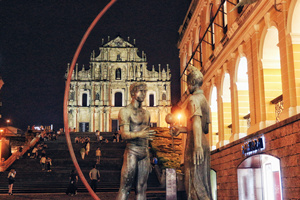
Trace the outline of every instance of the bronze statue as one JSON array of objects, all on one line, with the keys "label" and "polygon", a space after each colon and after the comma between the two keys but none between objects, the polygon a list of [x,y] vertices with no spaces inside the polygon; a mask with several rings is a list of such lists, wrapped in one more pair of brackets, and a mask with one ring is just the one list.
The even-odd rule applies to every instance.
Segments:
[{"label": "bronze statue", "polygon": [[[188,100],[186,111],[187,111],[187,127],[174,126],[172,132],[176,136],[182,133],[187,133],[186,143],[184,159],[185,188],[188,200],[212,200],[210,178],[210,148],[209,143],[205,135],[208,133],[208,129],[210,121],[209,114],[209,107],[206,99],[201,88],[203,81],[203,77],[202,73],[198,69],[193,66],[189,66],[187,79],[188,89],[191,95]],[[172,122],[173,118],[169,116],[166,119],[168,123]]]},{"label": "bronze statue", "polygon": [[126,140],[127,143],[124,155],[124,159],[121,174],[120,188],[116,200],[126,200],[129,194],[133,183],[136,183],[136,200],[146,200],[147,181],[150,169],[151,168],[150,163],[148,145],[148,140],[154,138],[154,130],[149,130],[150,120],[150,112],[142,108],[142,104],[145,98],[147,91],[147,87],[145,83],[133,83],[130,87],[130,92],[132,99],[131,103],[125,107],[120,110],[119,115],[120,131],[122,138]]}]

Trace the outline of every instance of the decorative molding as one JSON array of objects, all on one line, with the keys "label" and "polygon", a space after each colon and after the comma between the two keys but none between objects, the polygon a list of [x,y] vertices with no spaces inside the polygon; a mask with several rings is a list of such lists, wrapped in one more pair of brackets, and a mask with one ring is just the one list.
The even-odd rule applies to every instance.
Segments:
[{"label": "decorative molding", "polygon": [[241,43],[238,47],[238,52],[240,57],[243,57],[244,51],[244,45],[242,44]]},{"label": "decorative molding", "polygon": [[271,22],[270,17],[270,12],[267,12],[264,16],[264,20],[267,28],[270,28],[271,27],[270,20]]}]

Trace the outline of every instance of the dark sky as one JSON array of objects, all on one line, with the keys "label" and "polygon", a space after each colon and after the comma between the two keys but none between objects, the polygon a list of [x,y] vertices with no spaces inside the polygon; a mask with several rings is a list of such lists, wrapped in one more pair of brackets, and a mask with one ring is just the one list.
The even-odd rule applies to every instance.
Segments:
[{"label": "dark sky", "polygon": [[[93,20],[109,1],[105,0],[0,0],[0,75],[5,83],[1,90],[2,102],[0,125],[5,125],[5,119],[11,119],[11,125],[25,130],[28,125],[48,125],[53,124],[55,130],[63,126],[63,101],[65,86],[64,74],[67,68],[67,64],[71,62],[82,37]],[[79,66],[88,66],[90,55],[93,50],[97,53],[103,37],[107,43],[107,35],[112,39],[119,34],[126,40],[129,35],[131,41],[136,38],[136,45],[139,49],[147,54],[148,68],[159,64],[163,66],[170,65],[172,76],[172,104],[176,103],[179,99],[179,62],[177,44],[179,27],[182,23],[191,0],[118,0],[107,12],[96,25],[85,44],[78,59]]]}]

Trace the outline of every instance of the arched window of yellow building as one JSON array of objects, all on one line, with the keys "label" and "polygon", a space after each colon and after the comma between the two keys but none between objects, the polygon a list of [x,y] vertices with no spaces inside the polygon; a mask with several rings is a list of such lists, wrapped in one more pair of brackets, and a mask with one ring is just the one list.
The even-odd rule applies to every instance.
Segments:
[{"label": "arched window of yellow building", "polygon": [[211,148],[212,150],[216,149],[217,143],[219,142],[218,131],[218,114],[217,97],[217,90],[215,86],[214,86],[212,90],[211,100],[210,104],[211,110],[211,119],[212,133],[211,131],[212,137],[212,143]]},{"label": "arched window of yellow building", "polygon": [[267,126],[273,124],[275,120],[279,120],[279,116],[275,108],[278,103],[282,102],[282,91],[281,72],[280,57],[280,53],[278,45],[279,41],[278,36],[278,31],[276,27],[272,26],[267,30],[264,41],[263,46],[262,64],[263,68],[264,86],[265,101],[266,123]]},{"label": "arched window of yellow building", "polygon": [[[295,79],[296,85],[300,86],[300,20],[299,22],[300,14],[300,0],[298,0],[295,4],[295,6],[292,6],[293,10],[294,11],[290,11],[293,13],[291,19],[291,34],[293,53],[294,62],[295,74]],[[297,103],[298,107],[300,104],[300,87],[297,87],[296,89]]]},{"label": "arched window of yellow building", "polygon": [[230,82],[230,76],[227,72],[224,76],[223,85],[223,94],[222,92],[223,108],[224,126],[224,144],[225,144],[229,143],[229,139],[230,139],[232,133],[231,129],[232,125],[231,105],[231,101]]},{"label": "arched window of yellow building", "polygon": [[247,135],[247,130],[249,126],[250,117],[249,100],[249,94],[248,87],[249,89],[248,80],[248,73],[247,61],[246,57],[242,57],[239,61],[237,75],[237,81],[238,99],[238,103],[239,123],[239,138],[241,138]]}]

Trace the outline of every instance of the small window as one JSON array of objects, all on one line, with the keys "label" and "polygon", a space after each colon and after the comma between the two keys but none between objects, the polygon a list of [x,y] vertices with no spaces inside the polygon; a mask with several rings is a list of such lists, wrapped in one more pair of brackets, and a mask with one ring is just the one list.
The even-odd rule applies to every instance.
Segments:
[{"label": "small window", "polygon": [[225,0],[224,2],[221,9],[222,15],[223,32],[225,35],[227,32],[227,23],[228,25],[227,18],[227,3]]},{"label": "small window", "polygon": [[[241,14],[243,10],[244,6],[240,6],[236,9],[238,10],[238,14]],[[238,3],[242,0],[238,0],[237,3]]]},{"label": "small window", "polygon": [[87,101],[87,95],[85,92],[82,96],[82,105],[83,107],[87,107],[88,106]]},{"label": "small window", "polygon": [[210,18],[211,26],[209,27],[210,37],[211,35],[210,41],[211,39],[211,46],[213,51],[215,48],[215,42],[214,29],[213,14],[213,5],[211,2],[210,7]]},{"label": "small window", "polygon": [[119,68],[117,69],[116,70],[115,79],[117,80],[121,80],[121,69]]},{"label": "small window", "polygon": [[117,57],[117,61],[122,61],[120,54],[118,54]]},{"label": "small window", "polygon": [[162,100],[166,100],[166,94],[164,92],[162,95]]},{"label": "small window", "polygon": [[112,119],[112,132],[114,133],[118,131],[119,129],[119,121],[116,119]]},{"label": "small window", "polygon": [[98,92],[96,95],[96,100],[100,100],[100,96]]},{"label": "small window", "polygon": [[149,96],[149,105],[150,107],[154,107],[154,96],[155,95],[151,94]]}]

